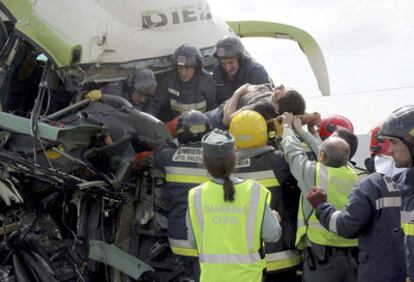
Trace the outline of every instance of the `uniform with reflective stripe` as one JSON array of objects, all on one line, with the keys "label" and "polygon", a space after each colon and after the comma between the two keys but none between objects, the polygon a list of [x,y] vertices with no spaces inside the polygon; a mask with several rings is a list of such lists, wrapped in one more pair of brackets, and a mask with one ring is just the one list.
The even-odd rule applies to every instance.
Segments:
[{"label": "uniform with reflective stripe", "polygon": [[207,170],[202,167],[202,149],[199,143],[194,145],[182,146],[175,148],[161,148],[156,150],[154,154],[155,163],[158,168],[162,169],[165,174],[166,184],[166,188],[170,197],[170,209],[168,215],[168,234],[170,246],[173,252],[178,255],[189,256],[198,256],[197,250],[190,245],[187,240],[187,231],[185,221],[185,216],[187,208],[188,191],[194,187],[209,180],[209,176]]},{"label": "uniform with reflective stripe", "polygon": [[401,226],[404,232],[405,236],[404,240],[405,246],[405,251],[408,274],[412,281],[414,281],[414,167],[411,167],[401,174],[394,177],[394,181],[396,181],[401,192]]},{"label": "uniform with reflective stripe", "polygon": [[316,210],[316,214],[323,226],[333,232],[347,238],[357,238],[359,245],[359,258],[358,281],[399,282],[405,281],[406,271],[404,256],[403,235],[402,231],[398,229],[400,222],[400,206],[401,202],[400,191],[392,181],[391,179],[378,173],[375,173],[368,176],[355,186],[349,197],[349,204],[341,211],[337,210],[334,206],[328,203],[324,203],[318,206]]},{"label": "uniform with reflective stripe", "polygon": [[[275,243],[265,243],[265,249],[268,272],[279,271],[286,269],[290,269],[298,265],[302,262],[302,257],[300,252],[295,248],[294,241],[296,229],[296,215],[298,210],[298,206],[300,191],[296,185],[296,181],[292,175],[281,151],[277,151],[272,147],[265,147],[244,149],[237,152],[238,162],[234,171],[235,176],[247,179],[252,179],[258,182],[270,190],[272,196],[270,206],[272,209],[277,210],[282,219],[281,224],[284,228],[282,230],[282,239]],[[277,277],[272,277],[272,279],[277,279]]]},{"label": "uniform with reflective stripe", "polygon": [[166,74],[166,75],[159,84],[155,98],[149,103],[148,111],[159,118],[164,121],[168,121],[174,118],[184,112],[193,109],[203,112],[214,109],[214,100],[216,89],[216,85],[210,74],[203,70],[202,72],[196,71],[196,72],[191,80],[186,82],[180,81],[177,71],[174,70]]},{"label": "uniform with reflective stripe", "polygon": [[[350,256],[337,255],[333,252],[340,250],[335,246],[323,246],[311,242],[307,235],[307,229],[304,219],[308,219],[314,211],[308,200],[304,200],[300,202],[300,211],[298,214],[298,235],[296,239],[296,245],[302,249],[306,247],[306,256],[303,265],[303,276],[305,280],[314,281],[352,281],[356,279],[357,273],[353,258]],[[305,150],[301,144],[301,140],[296,136],[294,130],[289,127],[284,127],[281,145],[286,159],[289,164],[290,169],[297,181],[303,195],[306,195],[317,183],[317,178],[318,162],[310,160]],[[316,154],[319,150],[315,137],[308,133],[303,135],[303,139]],[[315,264],[315,259],[311,259],[317,256],[326,258],[325,263],[319,264]],[[321,230],[314,227],[316,234]],[[314,267],[316,267],[315,271],[310,270]]]},{"label": "uniform with reflective stripe", "polygon": [[235,185],[235,201],[225,203],[223,195],[223,186],[211,180],[189,191],[189,214],[198,251],[201,270],[200,281],[262,281],[262,272],[265,266],[265,261],[260,254],[261,244],[261,230],[265,205],[269,194],[268,190],[254,181],[247,180]]},{"label": "uniform with reflective stripe", "polygon": [[[339,209],[343,209],[348,202],[347,199],[353,187],[357,181],[357,176],[355,172],[352,168],[345,166],[339,168],[327,167],[318,162],[316,174],[316,185],[326,191],[329,203]],[[302,209],[302,204],[303,198],[302,196],[299,208],[298,219],[298,228],[296,241],[297,247],[302,248],[299,243],[302,237],[306,235],[309,240],[314,243],[325,246],[344,247],[358,246],[357,240],[347,239],[339,236],[329,231],[319,223],[313,211],[309,218],[305,219]]]}]

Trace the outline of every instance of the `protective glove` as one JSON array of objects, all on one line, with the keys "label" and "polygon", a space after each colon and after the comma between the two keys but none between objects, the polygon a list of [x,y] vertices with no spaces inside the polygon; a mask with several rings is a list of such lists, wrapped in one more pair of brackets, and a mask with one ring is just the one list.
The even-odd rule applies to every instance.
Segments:
[{"label": "protective glove", "polygon": [[311,191],[306,194],[306,198],[310,203],[314,209],[316,209],[318,205],[322,203],[327,201],[327,196],[324,190],[320,189],[316,187],[311,188]]},{"label": "protective glove", "polygon": [[145,167],[149,166],[150,162],[151,162],[150,159],[151,159],[153,155],[153,151],[144,151],[137,154],[136,154],[134,162],[134,168],[137,170],[139,170]]},{"label": "protective glove", "polygon": [[177,117],[167,122],[166,125],[168,129],[173,137],[174,139],[176,136],[176,130],[178,119],[180,117]]},{"label": "protective glove", "polygon": [[101,90],[93,90],[84,95],[84,97],[90,99],[92,101],[97,101],[101,99],[102,95],[102,94]]}]

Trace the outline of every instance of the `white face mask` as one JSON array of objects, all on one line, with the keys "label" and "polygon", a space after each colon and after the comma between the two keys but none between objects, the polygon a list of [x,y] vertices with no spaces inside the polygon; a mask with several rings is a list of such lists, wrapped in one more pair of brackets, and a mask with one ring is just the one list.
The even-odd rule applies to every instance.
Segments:
[{"label": "white face mask", "polygon": [[374,159],[375,163],[375,168],[376,172],[383,174],[386,176],[391,177],[407,169],[408,168],[396,168],[394,164],[393,158],[391,156],[383,155],[376,155]]}]

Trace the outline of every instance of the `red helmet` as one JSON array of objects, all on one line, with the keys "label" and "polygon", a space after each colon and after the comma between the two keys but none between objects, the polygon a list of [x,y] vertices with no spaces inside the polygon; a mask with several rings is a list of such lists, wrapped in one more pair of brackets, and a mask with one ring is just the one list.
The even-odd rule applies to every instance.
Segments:
[{"label": "red helmet", "polygon": [[390,144],[390,140],[383,138],[381,138],[380,133],[381,128],[382,130],[383,123],[382,123],[371,129],[370,147],[370,151],[371,155],[376,155],[381,154],[386,155],[390,155],[388,152]]},{"label": "red helmet", "polygon": [[354,131],[351,121],[344,117],[339,115],[332,115],[321,120],[319,127],[319,134],[322,140],[324,140],[328,138],[337,128],[343,128],[347,129],[353,133]]}]

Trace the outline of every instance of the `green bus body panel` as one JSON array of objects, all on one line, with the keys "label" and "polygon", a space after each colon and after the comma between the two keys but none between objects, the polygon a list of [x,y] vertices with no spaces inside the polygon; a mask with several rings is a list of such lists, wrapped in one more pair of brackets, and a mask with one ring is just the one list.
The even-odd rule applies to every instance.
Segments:
[{"label": "green bus body panel", "polygon": [[81,46],[64,37],[55,29],[49,24],[38,16],[35,13],[32,8],[32,4],[30,0],[1,0],[1,2],[16,19],[17,21],[15,27],[19,31],[41,48],[48,57],[55,63],[57,67],[69,66],[72,62],[72,57],[75,50],[80,50],[77,52],[81,52]]},{"label": "green bus body panel", "polygon": [[[57,141],[69,146],[80,146],[82,147],[89,146],[91,137],[97,134],[106,130],[99,126],[87,125],[78,126],[66,125],[63,127],[57,127],[41,122],[37,122],[39,138],[42,138],[53,141]],[[0,112],[0,125],[2,129],[26,135],[30,135],[30,119],[18,116],[3,112]]]},{"label": "green bus body panel", "polygon": [[266,37],[284,39],[290,39],[296,41],[299,45],[301,49],[305,54],[317,79],[319,88],[324,96],[330,96],[330,86],[327,68],[322,52],[318,44],[312,36],[306,32],[298,28],[288,25],[276,23],[259,21],[228,21],[227,23],[239,37]]}]

